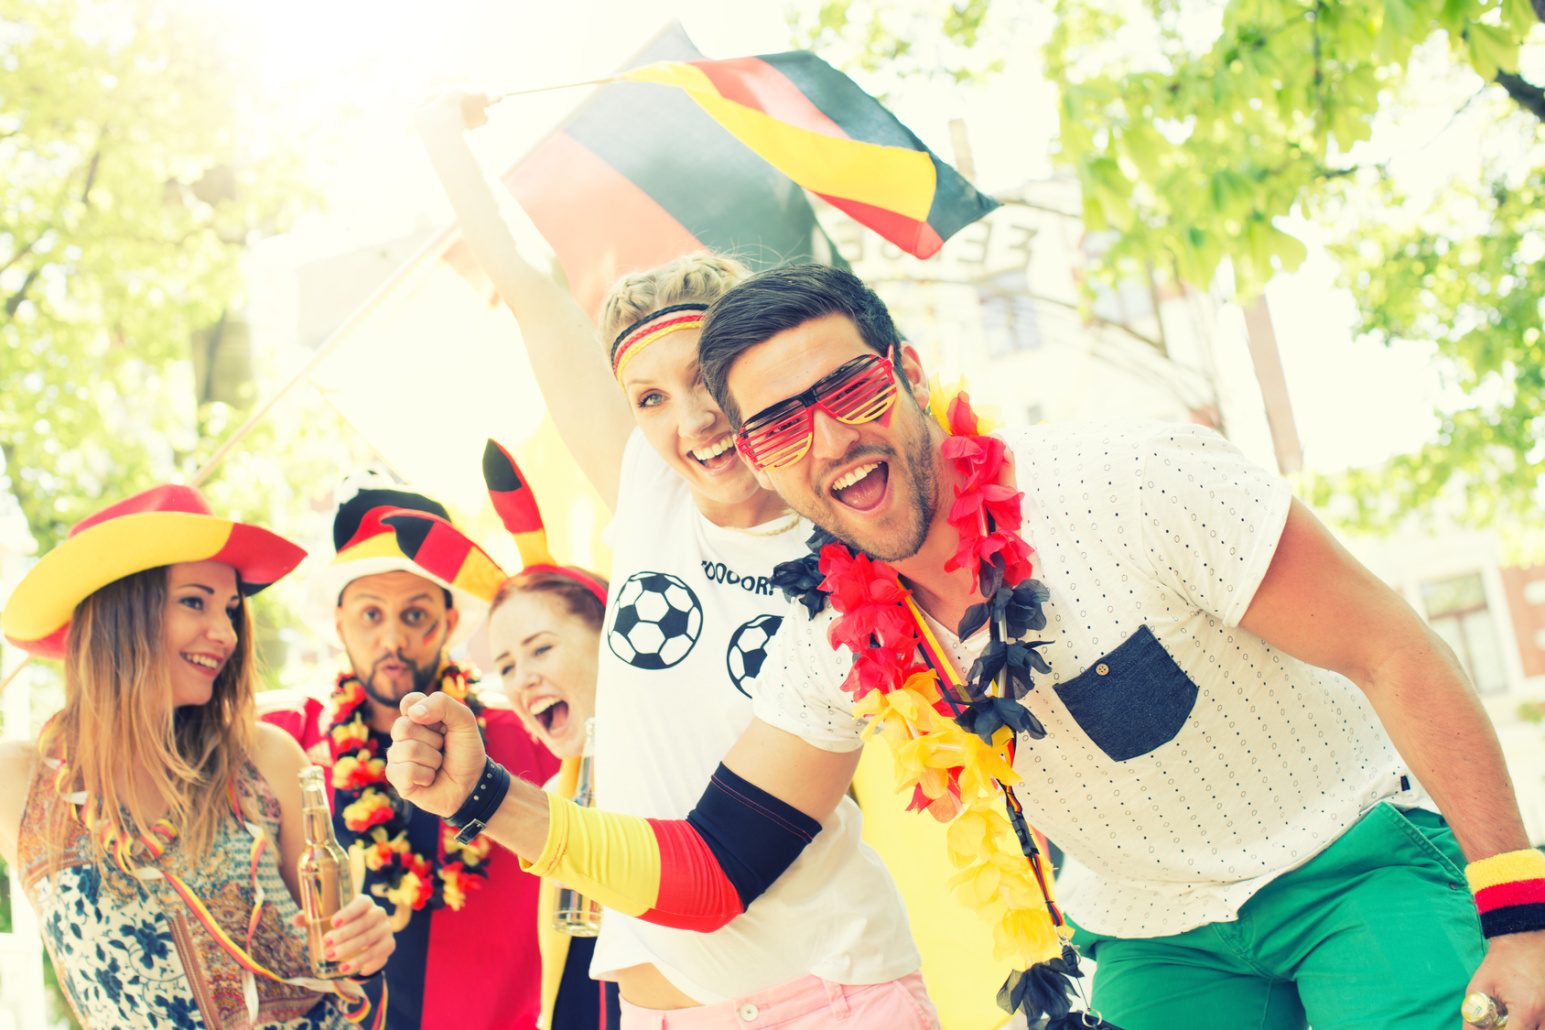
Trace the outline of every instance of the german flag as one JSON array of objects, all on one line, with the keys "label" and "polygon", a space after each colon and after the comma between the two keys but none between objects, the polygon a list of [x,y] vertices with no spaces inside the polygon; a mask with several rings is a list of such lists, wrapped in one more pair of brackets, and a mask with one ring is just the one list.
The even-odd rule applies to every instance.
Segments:
[{"label": "german flag", "polygon": [[912,132],[852,81],[810,52],[797,51],[742,59],[658,62],[623,73],[622,78],[680,88],[737,139],[794,181],[844,211],[908,253],[923,259],[933,255],[951,235],[998,206],[932,153]]},{"label": "german flag", "polygon": [[[654,267],[688,253],[709,249],[734,256],[756,270],[796,261],[830,260],[834,250],[822,233],[806,196],[788,176],[735,140],[689,96],[633,81],[620,81],[604,87],[505,176],[504,181],[557,252],[577,301],[594,317],[611,285],[626,272]],[[704,57],[677,24],[672,26],[628,64],[650,67],[682,66]],[[477,267],[468,254],[463,262],[448,254],[453,265]]]}]

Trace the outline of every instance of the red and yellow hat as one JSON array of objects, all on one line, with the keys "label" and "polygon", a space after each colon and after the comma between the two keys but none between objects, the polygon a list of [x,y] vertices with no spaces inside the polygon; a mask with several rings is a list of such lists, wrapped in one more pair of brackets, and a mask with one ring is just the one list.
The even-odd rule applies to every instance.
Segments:
[{"label": "red and yellow hat", "polygon": [[163,484],[130,497],[85,518],[71,529],[66,539],[37,562],[13,592],[0,618],[5,640],[39,658],[62,658],[68,629],[76,607],[99,588],[137,572],[180,562],[213,561],[229,565],[236,571],[242,594],[251,596],[286,575],[305,557],[305,550],[267,529],[215,516],[202,494],[193,487]]},{"label": "red and yellow hat", "polygon": [[487,610],[487,600],[438,568],[417,563],[399,545],[397,536],[382,516],[404,509],[442,520],[449,526],[449,512],[438,502],[422,494],[398,488],[375,472],[351,478],[344,489],[354,491],[339,506],[332,525],[336,557],[313,577],[310,603],[311,615],[318,624],[335,628],[334,612],[344,588],[354,580],[387,572],[404,571],[418,575],[450,591],[461,617],[447,642],[449,648],[466,641],[481,622]]}]

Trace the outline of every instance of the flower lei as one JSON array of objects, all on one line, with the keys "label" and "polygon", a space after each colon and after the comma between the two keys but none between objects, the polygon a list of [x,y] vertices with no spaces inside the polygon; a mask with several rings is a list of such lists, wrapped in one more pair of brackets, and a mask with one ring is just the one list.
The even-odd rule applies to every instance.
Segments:
[{"label": "flower lei", "polygon": [[[380,743],[372,737],[366,718],[366,693],[356,675],[341,672],[330,700],[334,716],[326,734],[333,760],[331,776],[335,816],[357,837],[350,849],[362,851],[365,865],[377,880],[370,892],[395,905],[394,927],[400,929],[416,910],[442,908],[461,909],[470,891],[480,889],[489,874],[485,866],[491,844],[485,835],[466,845],[455,841],[455,831],[442,821],[440,855],[426,857],[411,850],[408,837],[405,804],[387,782]],[[470,707],[482,727],[484,706],[471,688],[478,676],[447,660],[441,669],[439,690]]]},{"label": "flower lei", "polygon": [[864,735],[879,734],[894,750],[900,790],[912,789],[908,809],[925,811],[947,824],[947,848],[958,871],[948,885],[993,928],[995,960],[1013,959],[1029,968],[1012,973],[997,998],[1007,1010],[1024,1009],[1032,1025],[1045,1013],[1056,1027],[1070,1017],[1069,978],[1082,976],[1038,848],[1008,784],[1019,779],[1012,766],[1016,732],[1040,740],[1045,728],[1019,701],[1032,687],[1030,671],[1051,671],[1037,649],[1048,642],[1019,640],[1028,632],[1045,628],[1046,587],[1031,578],[1033,549],[1020,537],[1022,494],[999,483],[1007,448],[974,412],[963,388],[946,393],[935,381],[929,408],[949,435],[941,450],[962,478],[946,520],[959,533],[959,544],[944,570],[970,569],[984,600],[968,609],[957,631],[962,640],[988,625],[990,641],[962,684],[891,565],[852,550],[821,529],[808,540],[812,555],[776,568],[772,583],[816,614],[829,600],[838,615],[827,632],[831,646],[845,645],[856,658],[841,688],[853,698],[855,716],[871,717]]}]

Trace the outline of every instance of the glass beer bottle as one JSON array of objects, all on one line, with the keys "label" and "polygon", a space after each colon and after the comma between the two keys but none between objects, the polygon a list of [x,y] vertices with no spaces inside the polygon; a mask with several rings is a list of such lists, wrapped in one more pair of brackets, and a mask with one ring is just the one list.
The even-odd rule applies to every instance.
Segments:
[{"label": "glass beer bottle", "polygon": [[[553,925],[555,929],[573,936],[592,937],[599,933],[602,910],[600,905],[568,887],[559,887]],[[594,746],[594,718],[586,720],[584,748],[579,766],[573,802],[580,807],[591,807],[593,803],[593,778],[592,765]]]},{"label": "glass beer bottle", "polygon": [[347,854],[337,841],[328,804],[324,769],[309,765],[298,774],[302,791],[302,813],[306,842],[298,864],[298,872],[313,977],[324,979],[340,978],[346,975],[340,968],[342,958],[328,958],[321,939],[331,927],[332,917],[353,898],[354,890]]}]

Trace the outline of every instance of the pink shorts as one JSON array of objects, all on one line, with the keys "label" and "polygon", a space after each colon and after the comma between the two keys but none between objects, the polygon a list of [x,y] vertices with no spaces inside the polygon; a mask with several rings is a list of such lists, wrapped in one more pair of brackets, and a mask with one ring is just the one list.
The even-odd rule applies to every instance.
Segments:
[{"label": "pink shorts", "polygon": [[940,1030],[937,1012],[927,993],[920,970],[899,979],[874,985],[842,985],[809,975],[761,992],[719,1004],[673,1010],[644,1009],[621,1000],[622,1030],[811,1030],[840,1023],[845,1030],[872,1028],[879,1030]]}]

